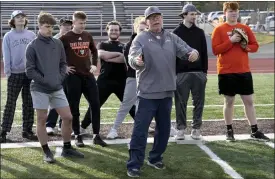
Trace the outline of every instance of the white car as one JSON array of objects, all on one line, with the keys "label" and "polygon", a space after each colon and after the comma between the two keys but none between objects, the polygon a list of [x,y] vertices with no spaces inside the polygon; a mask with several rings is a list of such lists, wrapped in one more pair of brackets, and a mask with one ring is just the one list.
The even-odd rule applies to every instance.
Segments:
[{"label": "white car", "polygon": [[266,22],[264,25],[265,29],[268,29],[268,24],[267,23],[269,23],[269,30],[274,30],[274,16],[270,16],[266,17],[265,23]]},{"label": "white car", "polygon": [[224,12],[222,11],[212,11],[214,12],[210,12],[208,16],[208,21],[211,22],[215,20],[219,20],[219,17],[224,15]]}]

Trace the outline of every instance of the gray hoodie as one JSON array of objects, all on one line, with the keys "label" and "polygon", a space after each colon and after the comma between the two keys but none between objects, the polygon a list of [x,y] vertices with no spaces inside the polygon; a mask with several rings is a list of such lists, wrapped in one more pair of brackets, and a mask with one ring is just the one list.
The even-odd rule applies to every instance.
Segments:
[{"label": "gray hoodie", "polygon": [[[148,31],[144,31],[135,37],[130,49],[129,56],[129,64],[132,68],[136,70],[137,82],[137,90],[138,96],[148,99],[162,99],[166,97],[172,97],[173,93],[176,88],[176,56],[184,60],[188,60],[188,53],[195,49],[187,45],[184,41],[174,34],[167,31],[163,29],[161,36],[161,40],[156,38],[156,37],[152,32]],[[137,57],[142,54],[145,65],[142,67],[137,66],[135,62]]]},{"label": "gray hoodie", "polygon": [[50,37],[45,37],[39,34],[38,33],[38,37],[31,42],[28,46],[26,52],[26,56],[27,60],[26,65],[26,73],[28,78],[32,79],[31,87],[31,91],[36,91],[49,94],[58,90],[62,89],[62,83],[65,78],[66,74],[66,67],[67,67],[65,51],[62,42],[58,39]]},{"label": "gray hoodie", "polygon": [[27,45],[36,37],[35,33],[26,29],[22,30],[20,30],[12,29],[4,35],[2,49],[4,61],[4,72],[8,77],[13,73],[17,74],[19,73],[23,73],[25,72],[25,68],[26,60],[25,53]]}]

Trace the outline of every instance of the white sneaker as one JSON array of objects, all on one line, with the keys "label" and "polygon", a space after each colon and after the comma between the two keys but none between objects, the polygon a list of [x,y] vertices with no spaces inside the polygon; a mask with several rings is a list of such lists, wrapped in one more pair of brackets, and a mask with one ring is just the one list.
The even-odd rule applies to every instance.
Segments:
[{"label": "white sneaker", "polygon": [[200,140],[201,138],[201,134],[199,129],[192,129],[191,133],[191,137],[196,140]]},{"label": "white sneaker", "polygon": [[182,130],[178,130],[177,133],[176,137],[174,138],[177,140],[184,140],[185,138],[184,132],[185,132],[183,128]]},{"label": "white sneaker", "polygon": [[149,128],[148,132],[150,133],[154,133],[155,131],[155,129],[149,126]]},{"label": "white sneaker", "polygon": [[107,139],[114,139],[118,137],[118,135],[117,130],[112,128],[108,134],[107,137]]},{"label": "white sneaker", "polygon": [[72,131],[71,136],[75,136],[74,131],[73,133]]},{"label": "white sneaker", "polygon": [[177,129],[176,129],[172,126],[171,125],[170,133],[170,137],[173,137],[177,135]]},{"label": "white sneaker", "polygon": [[47,134],[49,135],[53,135],[54,133],[54,128],[48,127],[46,127]]},{"label": "white sneaker", "polygon": [[59,128],[58,126],[58,132],[61,132],[62,131],[60,126]]},{"label": "white sneaker", "polygon": [[85,129],[81,127],[80,128],[80,134],[83,135],[88,134],[88,131]]}]

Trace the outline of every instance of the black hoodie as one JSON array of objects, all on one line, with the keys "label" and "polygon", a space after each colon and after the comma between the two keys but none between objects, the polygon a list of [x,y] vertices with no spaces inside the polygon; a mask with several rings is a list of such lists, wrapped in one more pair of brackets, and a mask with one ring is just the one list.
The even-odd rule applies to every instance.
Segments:
[{"label": "black hoodie", "polygon": [[207,73],[208,67],[208,62],[207,45],[205,35],[203,30],[199,28],[195,25],[193,25],[189,28],[188,28],[181,22],[178,27],[176,27],[173,31],[173,33],[177,35],[183,40],[191,47],[197,50],[198,51],[200,56],[198,61],[192,62],[186,61],[188,60],[183,60],[177,59],[176,68],[177,73],[188,72],[201,71],[205,73]]},{"label": "black hoodie", "polygon": [[136,71],[134,69],[133,70],[129,64],[128,60],[128,56],[129,52],[132,42],[136,36],[138,34],[134,33],[130,38],[129,43],[128,41],[124,47],[124,54],[126,62],[128,68],[127,73],[127,77],[137,78],[136,77]]}]

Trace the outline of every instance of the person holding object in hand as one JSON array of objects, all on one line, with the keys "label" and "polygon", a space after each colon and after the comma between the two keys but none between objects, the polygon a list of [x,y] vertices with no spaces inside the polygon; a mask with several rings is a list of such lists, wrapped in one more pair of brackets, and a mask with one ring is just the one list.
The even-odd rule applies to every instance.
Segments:
[{"label": "person holding object in hand", "polygon": [[154,7],[148,7],[145,11],[145,19],[148,26],[148,30],[146,30],[137,35],[133,41],[128,56],[129,65],[136,70],[137,86],[137,99],[135,120],[129,148],[129,159],[127,163],[127,175],[131,177],[138,177],[140,174],[140,169],[143,164],[145,156],[145,151],[147,140],[149,126],[153,118],[155,118],[156,123],[153,149],[150,151],[147,165],[159,169],[164,169],[165,167],[162,161],[162,154],[165,152],[170,133],[171,121],[172,98],[175,90],[176,90],[176,56],[184,60],[194,61],[198,59],[198,52],[189,46],[176,35],[163,29],[163,21],[162,14],[158,7],[152,6]]},{"label": "person holding object in hand", "polygon": [[253,80],[249,63],[248,53],[257,52],[259,45],[253,33],[249,27],[243,24],[237,22],[239,11],[239,4],[236,2],[225,2],[223,5],[223,10],[226,16],[226,22],[223,24],[215,28],[212,35],[212,46],[213,52],[217,57],[217,66],[218,78],[219,94],[224,96],[224,107],[223,112],[227,130],[226,133],[226,140],[231,141],[235,141],[233,129],[232,125],[233,121],[233,114],[235,95],[239,94],[243,102],[246,116],[247,116],[251,129],[251,137],[252,139],[269,141],[270,139],[260,131],[258,129],[255,109],[253,103],[253,95],[254,91],[253,86]]}]

